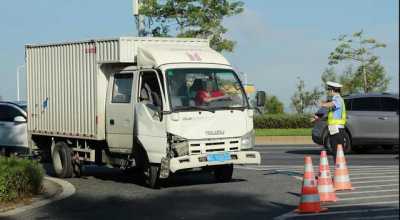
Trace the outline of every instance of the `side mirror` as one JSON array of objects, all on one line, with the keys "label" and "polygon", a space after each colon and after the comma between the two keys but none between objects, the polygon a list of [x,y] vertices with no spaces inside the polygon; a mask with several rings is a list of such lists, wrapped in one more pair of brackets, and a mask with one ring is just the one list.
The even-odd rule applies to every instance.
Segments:
[{"label": "side mirror", "polygon": [[22,116],[17,116],[14,118],[14,122],[17,123],[26,123],[27,122],[25,118]]},{"label": "side mirror", "polygon": [[265,104],[266,99],[266,95],[265,91],[257,91],[256,96],[256,103],[257,107],[263,107]]}]

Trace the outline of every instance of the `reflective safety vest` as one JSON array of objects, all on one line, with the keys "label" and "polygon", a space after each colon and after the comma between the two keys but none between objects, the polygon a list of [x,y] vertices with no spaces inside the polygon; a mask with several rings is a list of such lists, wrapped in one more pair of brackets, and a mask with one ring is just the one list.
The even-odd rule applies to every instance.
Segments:
[{"label": "reflective safety vest", "polygon": [[328,114],[328,119],[327,121],[328,125],[345,125],[346,123],[346,109],[345,104],[342,98],[340,96],[341,107],[342,105],[341,112],[341,118],[334,118],[334,111],[330,107]]}]

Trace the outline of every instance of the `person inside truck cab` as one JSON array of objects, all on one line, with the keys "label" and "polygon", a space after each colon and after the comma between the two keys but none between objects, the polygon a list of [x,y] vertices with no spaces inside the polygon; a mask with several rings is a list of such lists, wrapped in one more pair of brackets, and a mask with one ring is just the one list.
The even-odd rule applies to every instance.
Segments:
[{"label": "person inside truck cab", "polygon": [[215,83],[211,80],[207,80],[205,84],[206,84],[205,89],[204,88],[200,88],[197,92],[196,94],[195,101],[196,105],[202,105],[207,103],[207,104],[211,102],[222,98],[226,96],[224,94],[221,90],[215,89],[214,84]]},{"label": "person inside truck cab", "polygon": [[171,86],[169,88],[171,96],[171,102],[173,106],[186,106],[189,104],[188,93],[188,88],[186,82],[186,75],[184,74],[176,74],[172,75],[171,73],[172,77],[168,79]]}]

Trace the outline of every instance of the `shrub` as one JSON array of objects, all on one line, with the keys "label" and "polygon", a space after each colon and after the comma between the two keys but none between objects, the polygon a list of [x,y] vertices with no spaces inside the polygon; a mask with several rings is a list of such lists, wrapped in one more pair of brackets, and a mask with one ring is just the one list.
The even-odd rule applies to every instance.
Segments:
[{"label": "shrub", "polygon": [[266,115],[256,116],[254,118],[254,127],[257,128],[310,128],[314,125],[313,124],[310,120],[310,115],[287,114],[286,114],[274,114],[270,115]]},{"label": "shrub", "polygon": [[44,175],[44,170],[38,162],[30,160],[16,158],[16,157],[0,157],[0,201],[11,201],[33,195],[37,194],[41,191],[42,187],[42,183]]}]

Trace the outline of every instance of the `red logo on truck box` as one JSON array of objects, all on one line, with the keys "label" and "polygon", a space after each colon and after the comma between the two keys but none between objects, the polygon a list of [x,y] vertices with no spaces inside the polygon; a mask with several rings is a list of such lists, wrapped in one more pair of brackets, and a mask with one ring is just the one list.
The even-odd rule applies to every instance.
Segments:
[{"label": "red logo on truck box", "polygon": [[86,48],[85,51],[86,54],[95,54],[96,52],[96,47],[89,47],[91,48]]}]

